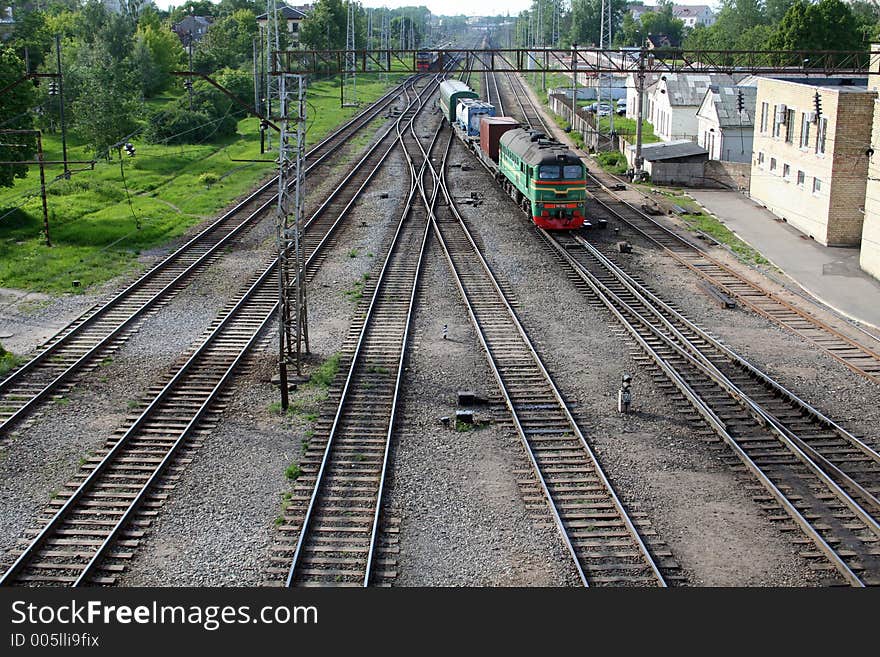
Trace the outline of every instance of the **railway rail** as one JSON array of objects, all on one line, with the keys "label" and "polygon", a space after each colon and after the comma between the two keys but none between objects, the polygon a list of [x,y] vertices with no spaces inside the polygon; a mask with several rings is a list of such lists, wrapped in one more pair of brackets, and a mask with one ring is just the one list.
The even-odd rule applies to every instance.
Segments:
[{"label": "railway rail", "polygon": [[539,231],[561,259],[573,269],[712,428],[816,546],[818,552],[850,585],[880,584],[880,503],[880,454],[763,373],[677,312],[577,233],[555,234]]},{"label": "railway rail", "polygon": [[[0,382],[0,437],[7,435],[11,428],[56,393],[78,373],[93,365],[119,345],[149,313],[167,302],[197,273],[220,257],[226,248],[273,211],[277,190],[277,179],[273,179],[262,186],[103,305],[87,312],[58,333],[43,346],[37,355]],[[306,175],[316,171],[357,132],[363,129],[399,98],[399,88],[386,94],[369,108],[323,140],[308,152]]]},{"label": "railway rail", "polygon": [[427,160],[439,132],[439,124],[426,151],[420,150],[415,122],[425,104],[411,106],[397,127],[410,175],[409,192],[393,238],[361,320],[328,434],[314,445],[320,456],[313,474],[299,484],[288,506],[289,519],[285,532],[298,535],[294,547],[279,545],[272,558],[276,564],[288,563],[285,586],[368,586],[374,583],[386,583],[392,574],[390,564],[377,553],[383,548],[381,514],[411,321],[428,235],[427,206],[424,177]]},{"label": "railway rail", "polygon": [[[277,312],[277,261],[273,257],[220,317],[184,361],[119,438],[109,441],[103,455],[82,469],[82,474],[62,491],[42,514],[39,527],[26,538],[26,545],[0,580],[0,584],[39,585],[63,585],[112,584],[125,566],[143,532],[133,523],[142,509],[161,502],[163,477],[169,472],[202,420],[206,417],[252,345]],[[308,221],[303,241],[307,273],[312,276],[322,254],[360,194],[395,148],[397,137],[391,126]],[[431,84],[418,92],[404,91],[408,98],[426,94]]]},{"label": "railway rail", "polygon": [[595,173],[587,177],[594,182],[587,187],[594,197],[607,211],[663,250],[679,263],[736,299],[750,310],[799,335],[854,372],[876,383],[880,383],[880,352],[877,347],[869,346],[846,335],[841,331],[747,278],[614,194],[608,188],[609,182],[603,174]]},{"label": "railway rail", "polygon": [[[880,584],[880,456],[875,449],[834,422],[682,316],[673,306],[664,302],[578,234],[559,235],[538,231],[564,263],[579,275],[594,297],[600,300],[704,420],[729,447],[742,464],[757,478],[776,502],[817,548],[804,556],[823,561],[819,568],[830,567],[846,582],[855,586]],[[673,235],[676,244],[699,253],[696,247]],[[524,113],[527,123],[535,123]]]},{"label": "railway rail", "polygon": [[[710,283],[716,286],[754,312],[800,336],[854,372],[876,383],[880,383],[880,343],[868,332],[859,330],[865,337],[865,342],[854,339],[835,327],[755,283],[612,192],[610,188],[621,182],[617,178],[603,172],[595,171],[588,174],[588,190],[603,208],[663,250],[679,263]],[[540,128],[549,133],[549,128],[527,93],[519,76],[507,74],[522,116],[528,125]]]},{"label": "railway rail", "polygon": [[446,183],[446,171],[444,167],[438,174],[446,203],[439,205],[432,217],[432,227],[445,255],[502,395],[560,534],[583,585],[646,586],[666,586],[664,576],[600,466],[586,439],[475,242],[466,223],[458,211]]}]

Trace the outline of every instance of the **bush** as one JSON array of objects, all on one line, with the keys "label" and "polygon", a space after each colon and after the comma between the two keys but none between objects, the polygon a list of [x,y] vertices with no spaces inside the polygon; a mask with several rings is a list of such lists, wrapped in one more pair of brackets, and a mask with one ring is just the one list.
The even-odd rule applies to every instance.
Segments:
[{"label": "bush", "polygon": [[4,375],[19,364],[19,358],[9,351],[6,351],[1,342],[0,344],[0,376]]},{"label": "bush", "polygon": [[607,151],[596,154],[596,158],[604,169],[612,173],[619,174],[625,173],[628,167],[626,158],[620,151]]},{"label": "bush", "polygon": [[228,115],[217,116],[213,110],[213,105],[204,102],[198,110],[191,112],[188,108],[178,107],[158,111],[150,119],[144,134],[145,140],[149,143],[174,144],[200,143],[207,140],[224,137],[235,134],[237,126],[237,121],[235,117]]},{"label": "bush", "polygon": [[219,182],[220,178],[217,174],[210,172],[205,172],[197,178],[199,183],[209,187]]}]

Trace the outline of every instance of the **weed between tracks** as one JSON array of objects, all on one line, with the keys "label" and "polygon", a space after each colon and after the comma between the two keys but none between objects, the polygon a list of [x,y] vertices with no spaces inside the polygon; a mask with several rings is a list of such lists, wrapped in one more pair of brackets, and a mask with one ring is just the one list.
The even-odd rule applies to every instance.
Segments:
[{"label": "weed between tracks", "polygon": [[0,342],[0,377],[19,365],[25,359],[23,359],[8,351],[3,346]]}]

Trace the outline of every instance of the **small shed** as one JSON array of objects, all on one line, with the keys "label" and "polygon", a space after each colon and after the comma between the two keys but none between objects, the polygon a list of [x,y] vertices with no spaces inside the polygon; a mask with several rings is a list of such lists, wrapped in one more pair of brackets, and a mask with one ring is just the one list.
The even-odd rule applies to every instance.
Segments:
[{"label": "small shed", "polygon": [[[706,149],[689,140],[679,140],[642,145],[643,168],[651,177],[651,181],[660,184],[666,184],[692,186],[699,186],[704,184],[704,167],[709,158],[709,154]],[[629,146],[628,161],[633,162],[635,151],[635,145]]]}]

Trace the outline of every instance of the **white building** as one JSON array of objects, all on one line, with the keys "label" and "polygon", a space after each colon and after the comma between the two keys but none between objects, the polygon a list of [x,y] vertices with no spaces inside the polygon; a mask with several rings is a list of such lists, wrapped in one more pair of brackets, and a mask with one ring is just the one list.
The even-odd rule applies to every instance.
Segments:
[{"label": "white building", "polygon": [[[716,21],[716,17],[713,11],[706,5],[691,5],[675,4],[673,7],[673,16],[683,21],[685,27],[692,28],[699,26],[711,26]],[[635,20],[640,20],[641,15],[647,12],[654,12],[658,10],[658,6],[647,5],[642,6],[635,6],[630,8],[630,13]]]},{"label": "white building", "polygon": [[686,139],[697,142],[698,128],[697,112],[710,86],[734,86],[743,76],[734,77],[726,74],[671,74],[662,74],[647,96],[648,108],[647,119],[653,126],[655,134],[665,141]]},{"label": "white building", "polygon": [[[637,120],[638,104],[638,94],[636,74],[630,73],[626,76],[625,84],[627,104],[626,111],[626,118]],[[649,94],[653,89],[659,79],[659,74],[645,74],[645,86],[643,98],[643,119],[647,121],[650,117],[648,111],[648,104],[647,99]]]},{"label": "white building", "polygon": [[698,128],[698,143],[709,152],[709,159],[745,163],[750,163],[754,136],[754,117],[757,91],[756,87],[732,86],[711,87],[707,91],[697,112]]}]

